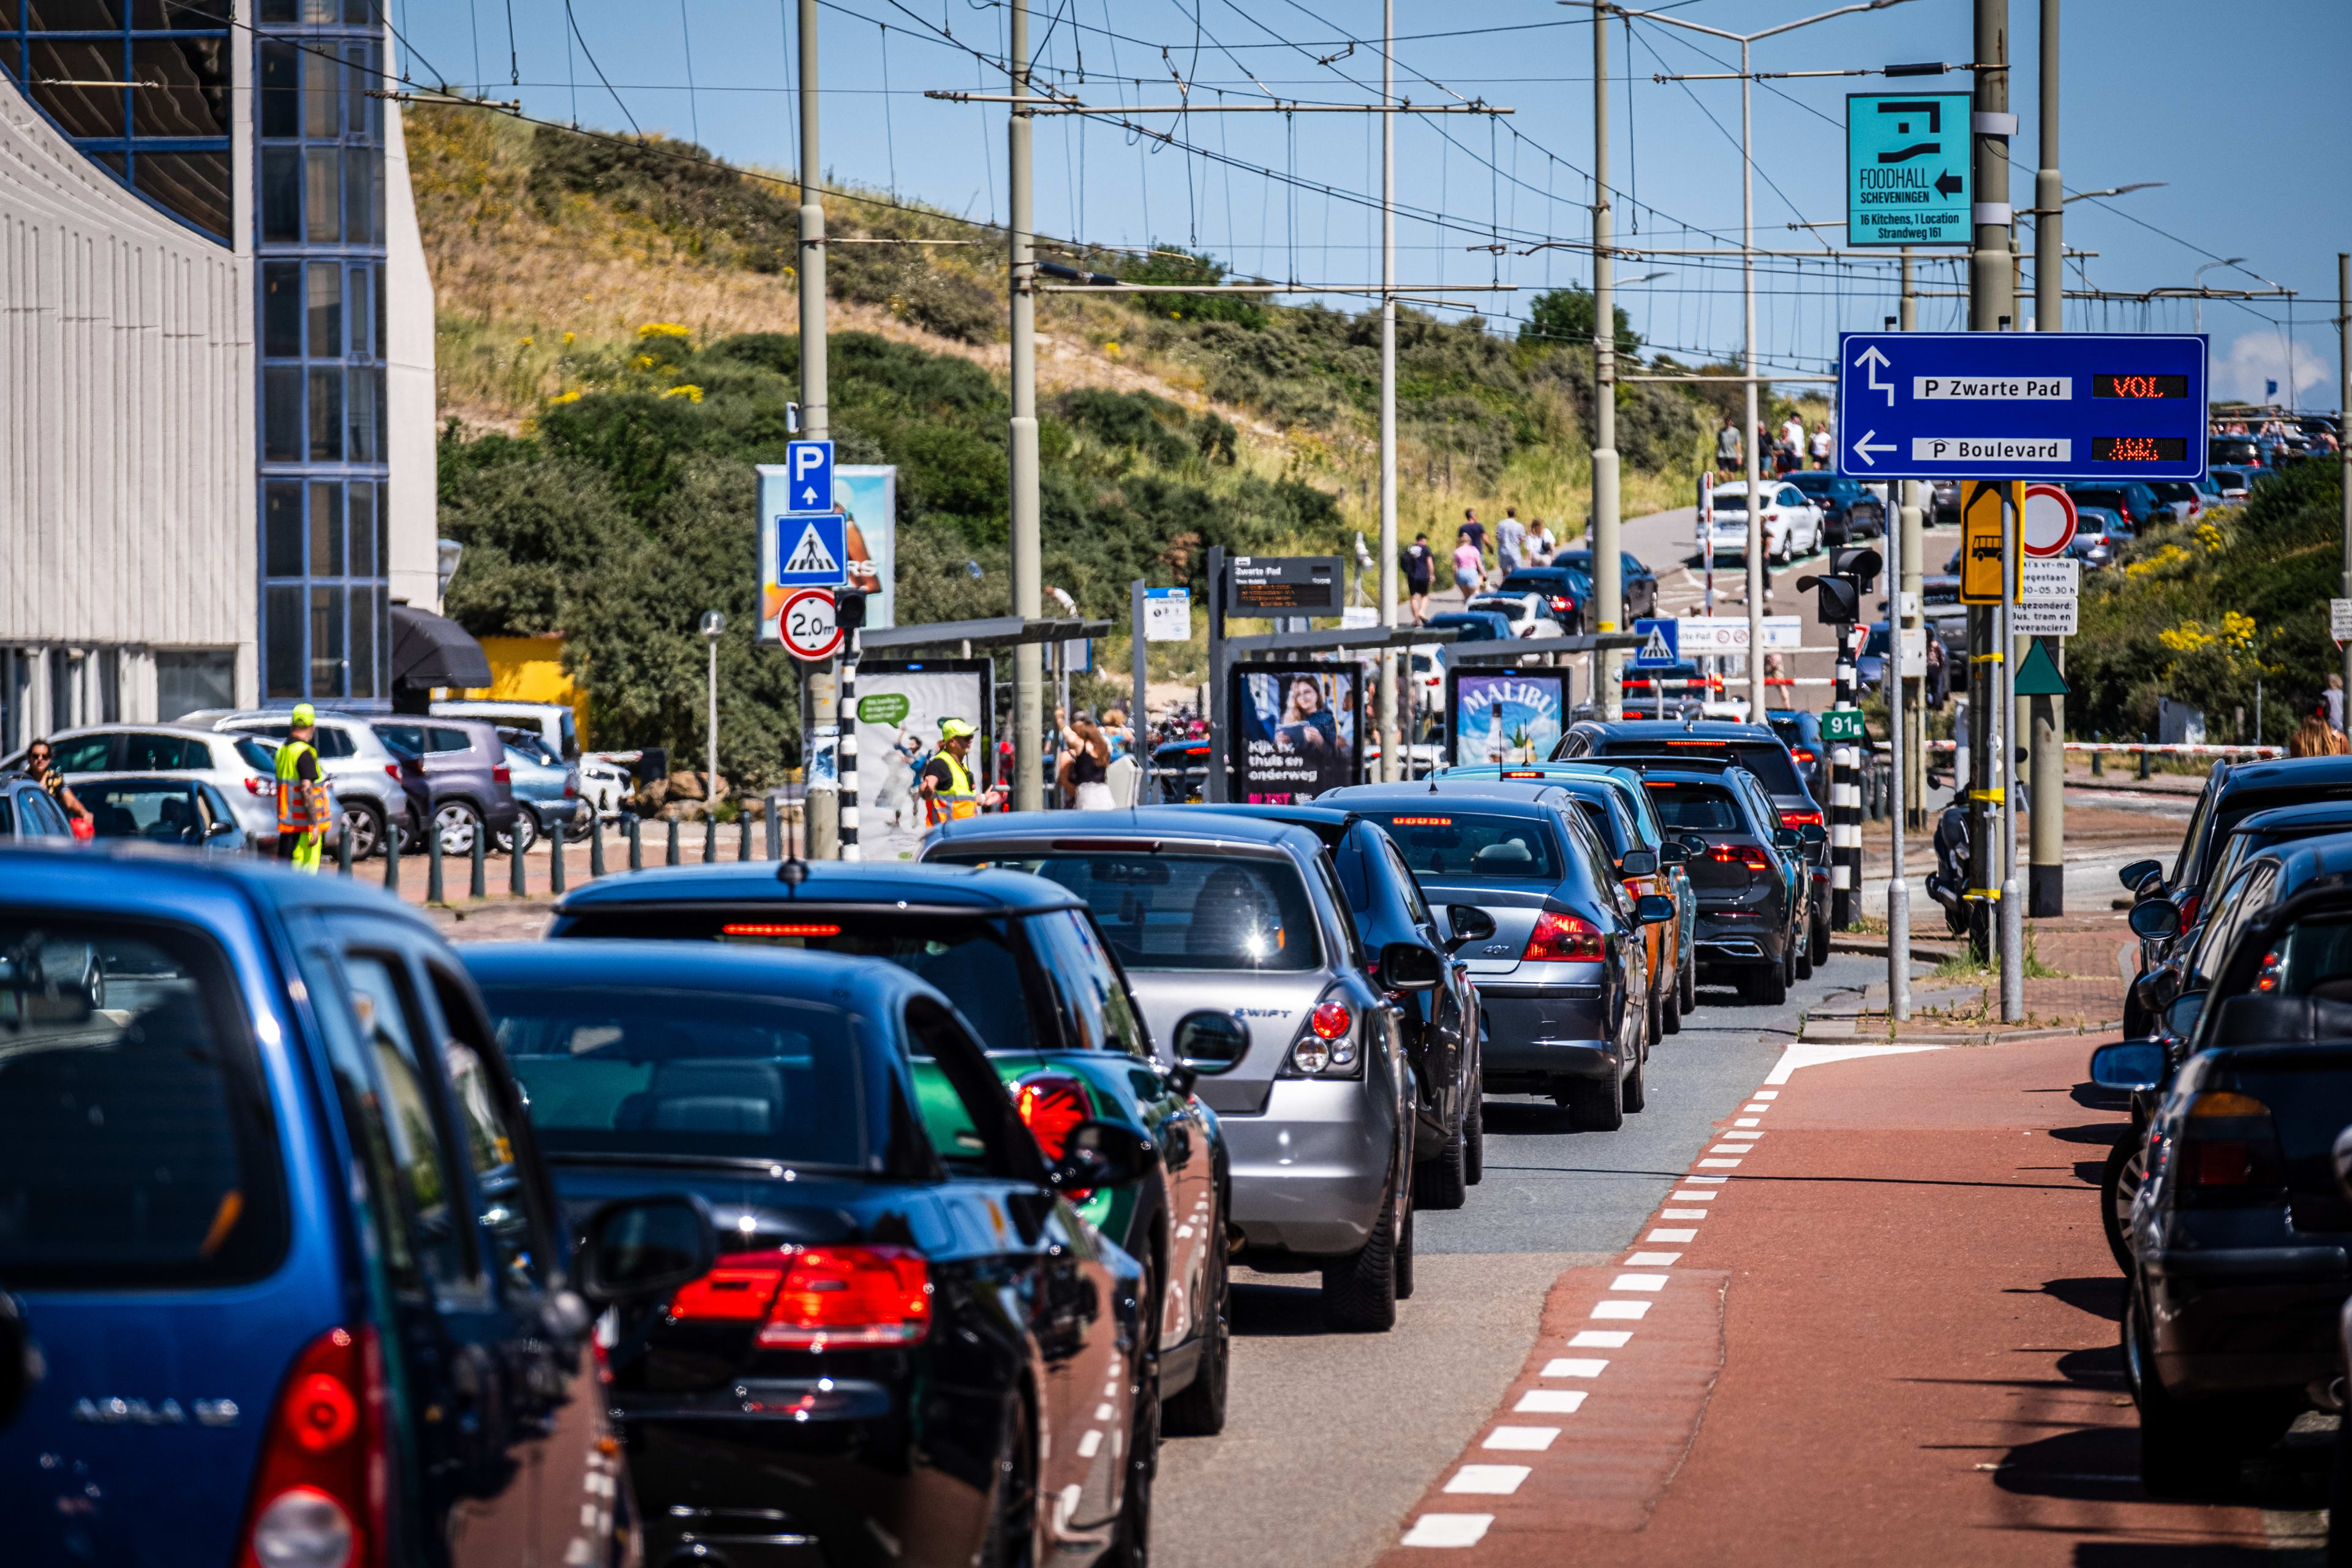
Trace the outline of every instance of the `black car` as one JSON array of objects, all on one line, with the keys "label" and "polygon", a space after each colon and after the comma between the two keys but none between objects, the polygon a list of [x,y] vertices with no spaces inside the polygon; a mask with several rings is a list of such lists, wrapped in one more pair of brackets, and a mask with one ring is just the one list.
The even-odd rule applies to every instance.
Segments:
[{"label": "black car", "polygon": [[[1654,572],[1629,552],[1620,551],[1621,600],[1622,614],[1627,624],[1635,618],[1655,616],[1659,586]],[[1593,557],[1590,549],[1555,551],[1549,570],[1570,569],[1581,575],[1587,583],[1597,584]]]},{"label": "black car", "polygon": [[[1652,1037],[1646,926],[1676,918],[1670,898],[1629,896],[1621,885],[1612,858],[1569,792],[1549,784],[1468,780],[1448,785],[1441,779],[1430,785],[1375,784],[1326,792],[1318,803],[1343,805],[1385,828],[1430,900],[1445,908],[1477,987],[1486,1028],[1484,1085],[1496,1092],[1548,1094],[1588,1130],[1612,1131],[1646,1104],[1644,1065]],[[1626,875],[1654,873],[1651,852],[1639,851]]]},{"label": "black car", "polygon": [[1393,942],[1409,942],[1427,949],[1442,966],[1445,981],[1431,991],[1391,991],[1417,1081],[1419,1124],[1414,1140],[1416,1208],[1459,1208],[1483,1174],[1483,1109],[1478,996],[1467,965],[1452,955],[1460,943],[1450,939],[1393,843],[1378,825],[1341,806],[1313,805],[1243,805],[1213,807],[1222,814],[1249,816],[1305,827],[1323,841],[1377,984],[1378,955]]},{"label": "black car", "polygon": [[1729,978],[1750,1002],[1776,1005],[1784,1001],[1789,982],[1810,974],[1813,962],[1827,952],[1809,945],[1810,876],[1800,849],[1808,833],[1774,825],[1771,802],[1758,781],[1734,763],[1630,759],[1622,764],[1640,771],[1658,816],[1667,831],[1684,836],[1690,855],[1685,865],[1698,900],[1694,953],[1703,980]]},{"label": "black car", "polygon": [[1563,635],[1580,635],[1586,628],[1586,609],[1592,600],[1593,584],[1587,570],[1562,563],[1557,555],[1553,564],[1520,566],[1507,574],[1490,592],[1517,595],[1533,593],[1542,595],[1548,611],[1559,622]]},{"label": "black car", "polygon": [[1818,715],[1805,710],[1768,710],[1766,717],[1772,730],[1787,748],[1809,793],[1818,801],[1828,795],[1829,746],[1822,738]]},{"label": "black car", "polygon": [[1826,470],[1801,470],[1786,476],[1787,482],[1794,485],[1823,512],[1824,537],[1830,544],[1843,545],[1864,538],[1885,537],[1887,524],[1885,502],[1879,495],[1858,481]]},{"label": "black car", "polygon": [[1059,1158],[1069,1129],[1084,1119],[1113,1122],[1150,1143],[1156,1158],[1135,1184],[1103,1185],[1075,1202],[1080,1215],[1150,1267],[1161,1293],[1157,1355],[1171,1426],[1186,1434],[1220,1431],[1224,1420],[1231,1313],[1224,1260],[1232,1182],[1218,1122],[1189,1092],[1196,1070],[1157,1053],[1120,969],[1083,900],[1052,880],[1012,872],[889,864],[794,863],[806,879],[786,885],[769,863],[673,869],[593,882],[560,904],[553,939],[674,939],[772,951],[821,952],[887,960],[936,985],[976,1033],[1012,1100],[1049,1158]]},{"label": "black car", "polygon": [[478,945],[467,951],[567,1212],[577,1216],[654,1186],[688,1189],[708,1205],[721,1240],[715,1268],[668,1299],[612,1324],[607,1393],[638,1486],[646,1561],[656,1563],[1143,1561],[1159,1438],[1156,1358],[1146,1352],[1149,1270],[1083,1220],[1069,1201],[1079,1190],[1134,1179],[1147,1156],[1143,1140],[1108,1123],[1078,1121],[1050,1168],[980,1045],[940,991],[900,967],[811,952],[745,952],[677,942],[579,942]]},{"label": "black car", "polygon": [[[2158,1496],[2210,1496],[2234,1482],[2240,1460],[2270,1447],[2305,1409],[2325,1405],[2342,1368],[2337,1323],[2352,1279],[2343,1261],[2352,1236],[2352,1207],[2337,1180],[2332,1151],[2352,1113],[2352,906],[2342,877],[2323,878],[2246,923],[2231,943],[2147,1131],[2147,1176],[2130,1213],[2131,1275],[2121,1334],[2128,1385],[2140,1412],[2143,1484]],[[2157,1042],[2133,1039],[2094,1054],[2090,1076],[2103,1087],[2146,1093],[2163,1081],[2167,1055]]]},{"label": "black car", "polygon": [[2160,522],[2168,523],[2175,520],[2171,505],[2160,500],[2147,485],[2135,481],[2104,481],[2095,483],[2068,482],[2062,487],[2078,505],[2103,508],[2118,513],[2127,528],[2137,533]]}]

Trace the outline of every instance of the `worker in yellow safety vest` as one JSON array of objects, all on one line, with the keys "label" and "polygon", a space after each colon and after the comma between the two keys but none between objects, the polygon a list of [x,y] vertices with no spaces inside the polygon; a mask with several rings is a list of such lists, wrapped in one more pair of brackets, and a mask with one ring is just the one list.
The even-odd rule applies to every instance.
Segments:
[{"label": "worker in yellow safety vest", "polygon": [[923,767],[919,787],[927,830],[947,821],[973,817],[996,798],[998,791],[980,791],[969,767],[968,755],[975,730],[970,722],[954,717],[941,721],[940,749]]},{"label": "worker in yellow safety vest", "polygon": [[315,711],[310,703],[299,703],[293,708],[289,739],[278,749],[276,763],[278,858],[290,861],[296,869],[315,874],[320,870],[324,835],[330,821],[331,802],[315,746]]}]

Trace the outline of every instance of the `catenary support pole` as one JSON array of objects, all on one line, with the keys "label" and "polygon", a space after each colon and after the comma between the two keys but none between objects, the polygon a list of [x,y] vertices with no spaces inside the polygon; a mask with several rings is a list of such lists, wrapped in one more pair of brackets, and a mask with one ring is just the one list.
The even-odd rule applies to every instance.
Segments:
[{"label": "catenary support pole", "polygon": [[1232,740],[1228,669],[1223,596],[1227,557],[1222,546],[1213,546],[1208,550],[1207,563],[1209,679],[1205,704],[1210,742],[1207,775],[1203,782],[1203,799],[1213,805],[1230,800],[1228,769]]},{"label": "catenary support pole", "polygon": [[2017,812],[2020,792],[2016,763],[2014,620],[2021,518],[2004,510],[2002,596],[2000,611],[1999,648],[2001,658],[1995,667],[1999,686],[2000,772],[2003,878],[2000,900],[2000,963],[2002,1022],[2016,1023],[2023,1021],[2023,909],[2018,868]]},{"label": "catenary support pole", "polygon": [[[2011,242],[2012,219],[2009,200],[2008,127],[2014,125],[2009,101],[2008,0],[1972,0],[1974,79],[1971,132],[1973,199],[1969,326],[1971,331],[2005,331],[2015,311]],[[2003,870],[1996,833],[1993,734],[2006,726],[2006,715],[1994,711],[2001,700],[1997,636],[2005,630],[1992,608],[1980,605],[1969,609],[1970,836],[1969,891],[1976,905],[1971,923],[1972,948],[1980,959],[1990,959],[1995,941],[1990,901],[1997,897]]]},{"label": "catenary support pole", "polygon": [[[2035,225],[2035,326],[2040,332],[2055,332],[2063,330],[2063,190],[2059,164],[2060,117],[2060,0],[2040,0],[2039,121],[2040,163],[2036,176]],[[2065,709],[2063,697],[2042,696],[2030,699],[2030,788],[2028,912],[2037,918],[2063,915]],[[2063,641],[2053,638],[2043,646],[2063,661]]]},{"label": "catenary support pole", "polygon": [[[1593,13],[1594,202],[1592,210],[1595,379],[1595,431],[1591,460],[1592,532],[1589,541],[1599,633],[1620,631],[1623,620],[1622,575],[1620,564],[1620,473],[1615,440],[1612,223],[1609,151],[1608,10],[1596,4]],[[1604,648],[1594,659],[1596,712],[1612,721],[1622,718],[1622,682],[1618,670],[1620,653]]]},{"label": "catenary support pole", "polygon": [[[818,0],[798,0],[799,88],[801,171],[799,305],[800,340],[800,437],[809,440],[829,440],[828,348],[825,216],[819,193],[824,176],[819,150],[821,89],[818,63]],[[800,667],[804,692],[803,756],[810,858],[835,858],[837,853],[838,798],[830,780],[820,780],[814,762],[838,732],[837,664],[830,659]]]},{"label": "catenary support pole", "polygon": [[[1008,126],[1010,221],[1009,229],[1012,410],[1009,427],[1012,614],[1032,618],[1041,616],[1042,577],[1034,329],[1035,286],[1032,121],[1026,104],[1031,95],[1028,0],[1010,0],[1009,48],[1013,101]],[[1013,805],[1019,811],[1044,807],[1042,647],[1026,641],[1014,647],[1014,742]]]},{"label": "catenary support pole", "polygon": [[1145,579],[1134,579],[1130,586],[1131,658],[1133,695],[1129,705],[1130,752],[1137,768],[1132,804],[1139,806],[1150,804],[1151,746],[1148,705],[1147,584]]},{"label": "catenary support pole", "polygon": [[[1838,930],[1850,929],[1857,910],[1856,897],[1860,887],[1862,793],[1860,782],[1863,751],[1853,741],[1839,740],[1831,745],[1831,800],[1829,809],[1830,925]],[[1842,624],[1835,627],[1834,709],[1858,712],[1854,627]]]},{"label": "catenary support pole", "polygon": [[[1380,615],[1384,628],[1398,625],[1397,567],[1400,546],[1397,510],[1396,404],[1396,302],[1391,290],[1395,285],[1394,156],[1395,113],[1381,113],[1381,309],[1378,573]],[[1378,721],[1380,727],[1383,781],[1396,782],[1407,776],[1398,711],[1399,656],[1395,648],[1384,648],[1381,655]],[[1382,89],[1384,109],[1394,102],[1394,0],[1383,0]]]},{"label": "catenary support pole", "polygon": [[[1888,707],[1891,864],[1887,898],[1889,1014],[1896,1024],[1910,1019],[1909,963],[1909,892],[1906,870],[1906,815],[1909,806],[1905,762],[1907,752],[1907,679],[1903,676],[1905,643],[1901,627],[1908,624],[1898,615],[1896,631],[1883,668],[1895,672]],[[1900,583],[1900,533],[1895,534],[1897,555],[1890,579]]]},{"label": "catenary support pole", "polygon": [[[854,626],[847,632],[844,648],[839,698],[840,714],[838,808],[839,858],[846,862],[863,859],[859,841],[859,789],[855,686],[860,653],[861,630]],[[748,850],[748,826],[744,842]]]},{"label": "catenary support pole", "polygon": [[[2336,321],[2339,335],[2339,442],[2342,479],[2342,590],[2344,597],[2352,598],[2352,253],[2338,253],[2339,303]],[[2347,690],[2347,726],[2352,729],[2352,641],[2347,641],[2343,650],[2343,672]]]},{"label": "catenary support pole", "polygon": [[[1900,481],[1896,561],[1891,566],[1890,578],[1897,586],[1901,625],[1919,629],[1923,638],[1927,634],[1923,600],[1926,512],[1930,499],[1927,488],[1917,480]],[[1912,816],[1906,825],[1926,829],[1930,822],[1926,777],[1926,675],[1903,679],[1906,748],[1899,763],[1905,773],[1904,808]],[[1907,247],[1902,254],[1899,326],[1905,332],[1917,330],[1913,254]]]},{"label": "catenary support pole", "polygon": [[1759,421],[1757,314],[1752,143],[1752,78],[1749,43],[1741,41],[1742,263],[1744,322],[1743,370],[1745,376],[1743,444],[1746,450],[1747,519],[1748,531],[1744,564],[1748,629],[1748,679],[1750,722],[1764,723],[1769,705],[1765,679],[1763,625],[1769,576],[1765,562],[1766,537],[1762,521]]}]

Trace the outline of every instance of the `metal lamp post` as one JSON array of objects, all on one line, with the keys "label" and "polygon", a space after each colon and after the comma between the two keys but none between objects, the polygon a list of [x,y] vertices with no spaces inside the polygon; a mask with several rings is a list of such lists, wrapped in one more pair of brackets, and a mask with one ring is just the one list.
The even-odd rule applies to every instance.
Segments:
[{"label": "metal lamp post", "polygon": [[715,806],[718,773],[718,647],[727,619],[721,612],[714,610],[703,613],[698,627],[708,645],[708,679],[706,801]]}]

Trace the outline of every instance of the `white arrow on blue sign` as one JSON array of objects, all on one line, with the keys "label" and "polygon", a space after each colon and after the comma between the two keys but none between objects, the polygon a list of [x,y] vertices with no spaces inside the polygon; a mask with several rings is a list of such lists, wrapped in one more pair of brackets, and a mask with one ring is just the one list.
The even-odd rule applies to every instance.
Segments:
[{"label": "white arrow on blue sign", "polygon": [[786,512],[776,518],[776,536],[779,556],[775,582],[779,587],[819,586],[833,587],[846,584],[845,517],[838,512]]},{"label": "white arrow on blue sign", "polygon": [[1679,663],[1679,622],[1673,618],[1638,618],[1633,623],[1633,631],[1646,639],[1636,651],[1633,662],[1636,668],[1671,667]]},{"label": "white arrow on blue sign", "polygon": [[786,465],[789,489],[788,510],[801,512],[823,512],[832,510],[835,500],[834,485],[835,447],[831,440],[788,442]]}]

